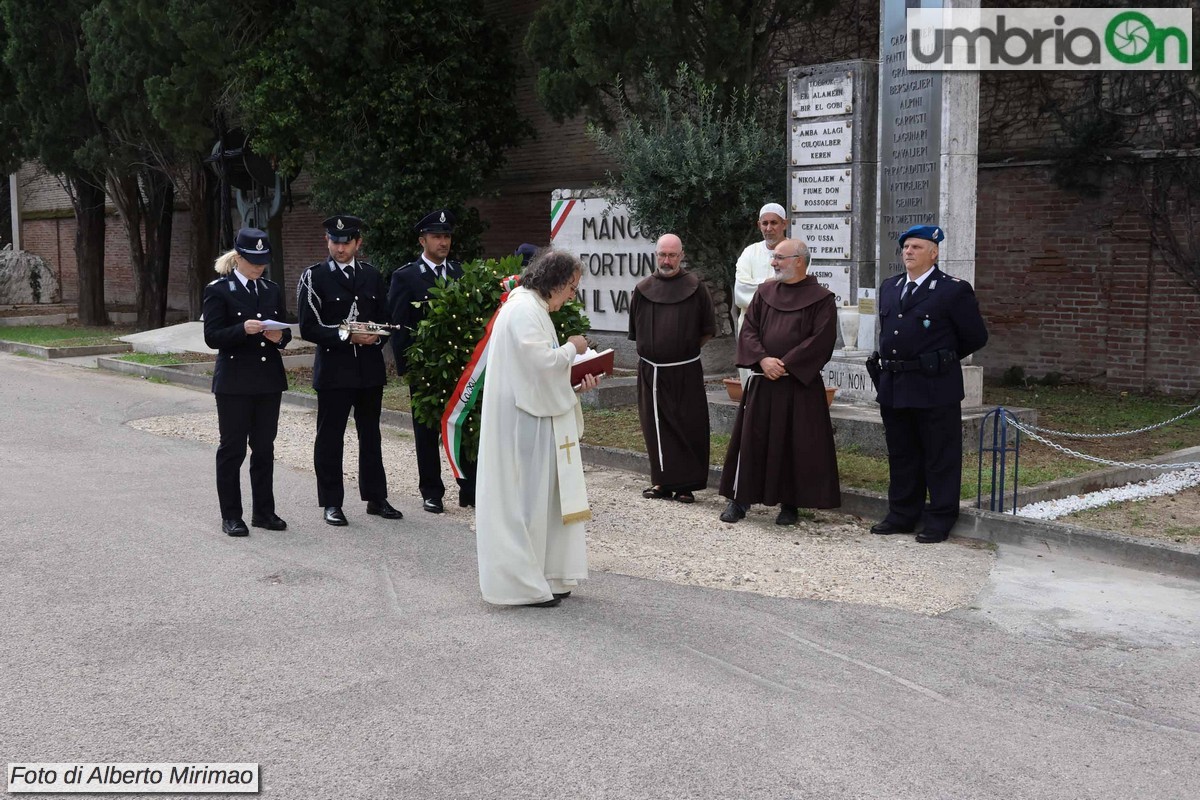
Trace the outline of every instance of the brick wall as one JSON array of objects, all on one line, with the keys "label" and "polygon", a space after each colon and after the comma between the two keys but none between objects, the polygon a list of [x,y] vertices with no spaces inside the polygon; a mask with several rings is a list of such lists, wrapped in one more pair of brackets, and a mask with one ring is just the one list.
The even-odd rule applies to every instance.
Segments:
[{"label": "brick wall", "polygon": [[[22,223],[23,249],[43,257],[59,278],[64,302],[70,303],[78,300],[77,268],[74,248],[76,225],[73,216],[42,219],[25,219]],[[324,216],[299,201],[293,210],[284,214],[284,276],[281,281],[290,297],[294,297],[294,290],[302,270],[327,254],[321,222]],[[117,214],[110,214],[106,220],[105,263],[105,290],[107,303],[130,305],[135,301],[132,265],[129,259],[129,246],[123,223]],[[168,307],[185,311],[188,307],[187,273],[190,263],[189,241],[190,221],[187,211],[178,211],[173,222],[171,266],[168,285]]]},{"label": "brick wall", "polygon": [[1022,366],[1029,377],[1054,372],[1116,390],[1158,390],[1180,393],[1200,392],[1200,360],[1196,356],[1196,342],[1200,340],[1200,295],[1172,272],[1151,249],[1140,216],[1124,210],[1119,192],[1109,191],[1099,198],[1086,198],[1055,188],[1045,165],[980,169],[979,177],[976,288],[992,336],[989,344],[975,359],[992,378],[1012,366]]}]

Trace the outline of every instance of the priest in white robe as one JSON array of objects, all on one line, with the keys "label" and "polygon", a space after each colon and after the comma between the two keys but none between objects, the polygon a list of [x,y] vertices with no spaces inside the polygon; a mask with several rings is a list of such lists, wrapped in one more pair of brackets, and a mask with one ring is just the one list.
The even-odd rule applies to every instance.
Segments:
[{"label": "priest in white robe", "polygon": [[503,605],[551,606],[559,604],[587,574],[584,521],[589,518],[579,443],[583,420],[577,392],[595,388],[599,378],[589,377],[577,388],[571,387],[570,368],[576,354],[586,351],[587,341],[576,335],[560,346],[550,315],[575,295],[583,267],[570,253],[546,249],[531,262],[497,316],[491,333],[483,391],[476,502],[477,547],[481,593],[486,602]]}]

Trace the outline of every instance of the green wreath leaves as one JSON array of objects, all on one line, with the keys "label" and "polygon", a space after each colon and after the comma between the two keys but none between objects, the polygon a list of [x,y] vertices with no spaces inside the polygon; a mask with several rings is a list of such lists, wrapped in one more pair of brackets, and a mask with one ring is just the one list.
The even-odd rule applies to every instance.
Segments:
[{"label": "green wreath leaves", "polygon": [[[463,277],[456,281],[439,280],[431,290],[426,315],[415,331],[414,339],[407,352],[409,369],[407,375],[414,418],[430,427],[440,428],[442,416],[478,341],[482,338],[488,321],[499,306],[503,291],[500,284],[505,277],[522,272],[521,259],[515,255],[499,259],[477,260],[463,263]],[[584,333],[591,328],[580,301],[573,300],[551,315],[560,343],[564,343],[569,336]],[[474,460],[478,449],[481,402],[476,402],[463,428],[462,445],[464,460]]]}]

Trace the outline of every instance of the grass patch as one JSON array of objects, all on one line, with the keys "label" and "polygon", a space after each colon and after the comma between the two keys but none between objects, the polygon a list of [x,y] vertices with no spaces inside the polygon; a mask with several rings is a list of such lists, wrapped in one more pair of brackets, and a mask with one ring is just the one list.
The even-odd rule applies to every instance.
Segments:
[{"label": "grass patch", "polygon": [[134,327],[129,325],[95,326],[83,326],[75,324],[54,326],[44,326],[34,325],[5,327],[0,329],[0,340],[50,347],[75,347],[113,344],[116,337],[134,332]]}]

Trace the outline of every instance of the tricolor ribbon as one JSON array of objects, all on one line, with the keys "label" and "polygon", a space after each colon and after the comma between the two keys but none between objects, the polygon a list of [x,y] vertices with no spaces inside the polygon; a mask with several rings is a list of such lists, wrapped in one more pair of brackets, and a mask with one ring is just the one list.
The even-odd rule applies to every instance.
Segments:
[{"label": "tricolor ribbon", "polygon": [[503,290],[499,305],[487,324],[482,337],[477,343],[442,416],[441,427],[443,448],[455,479],[462,479],[461,456],[462,432],[468,417],[478,401],[483,385],[490,339],[496,317],[511,292],[519,283],[520,275],[511,275],[499,282]]}]

